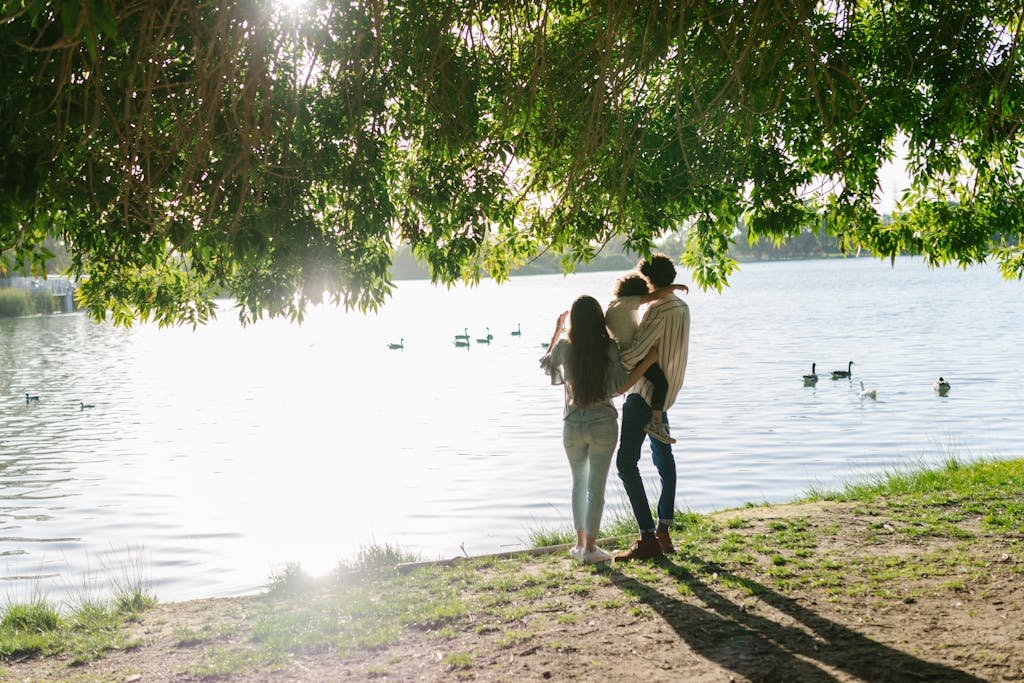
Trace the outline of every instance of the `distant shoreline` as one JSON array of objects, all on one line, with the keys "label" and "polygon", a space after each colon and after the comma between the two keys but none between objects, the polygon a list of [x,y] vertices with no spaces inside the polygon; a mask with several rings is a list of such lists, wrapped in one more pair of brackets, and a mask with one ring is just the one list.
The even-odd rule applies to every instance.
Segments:
[{"label": "distant shoreline", "polygon": [[[814,256],[783,256],[767,258],[749,258],[737,259],[739,264],[762,263],[827,260],[862,259],[877,258],[867,253],[857,254],[834,254]],[[589,267],[581,267],[569,274],[592,272],[626,272],[633,269],[639,259],[639,255],[630,261],[616,265],[612,264]],[[537,275],[562,275],[567,274],[558,268],[524,272],[520,269],[511,271],[509,277],[514,278]],[[429,276],[425,270],[419,274],[397,275],[392,272],[392,279],[396,281],[430,281]],[[905,255],[897,258],[913,257],[911,255]],[[482,279],[492,279],[486,276]],[[681,263],[677,260],[677,266]],[[590,264],[581,264],[587,266]]]}]

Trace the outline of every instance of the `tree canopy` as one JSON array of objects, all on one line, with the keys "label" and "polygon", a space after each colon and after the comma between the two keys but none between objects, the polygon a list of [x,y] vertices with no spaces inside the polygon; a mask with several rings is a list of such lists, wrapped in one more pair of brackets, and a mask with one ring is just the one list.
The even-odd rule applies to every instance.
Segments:
[{"label": "tree canopy", "polygon": [[[643,254],[664,231],[686,229],[683,261],[703,286],[721,288],[736,265],[728,251],[741,219],[751,238],[783,242],[809,227],[835,237],[843,247],[886,257],[911,251],[936,264],[998,261],[1007,277],[1024,274],[1024,132],[1024,70],[1021,57],[1024,10],[1019,0],[697,0],[622,2],[471,0],[306,0],[300,4],[257,0],[0,0],[0,141],[0,249],[17,263],[45,264],[47,236],[61,239],[69,251],[83,302],[96,316],[197,323],[209,317],[218,291],[237,298],[243,320],[276,314],[300,318],[307,304],[324,299],[365,309],[380,306],[393,286],[387,271],[396,245],[408,243],[439,283],[507,276],[509,269],[546,250],[562,255],[566,269],[589,259],[613,236]],[[893,156],[897,139],[905,139],[910,182],[892,222],[882,223],[875,207],[879,167]]]}]

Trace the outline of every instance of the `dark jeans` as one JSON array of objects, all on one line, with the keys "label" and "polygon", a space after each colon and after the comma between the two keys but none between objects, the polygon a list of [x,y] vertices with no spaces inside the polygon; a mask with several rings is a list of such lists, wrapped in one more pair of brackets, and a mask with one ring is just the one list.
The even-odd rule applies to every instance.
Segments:
[{"label": "dark jeans", "polygon": [[662,410],[664,407],[668,389],[668,381],[662,369],[658,363],[653,363],[643,375],[652,385],[651,409]]},{"label": "dark jeans", "polygon": [[[623,403],[619,447],[616,459],[617,470],[627,494],[640,531],[654,531],[655,524],[638,466],[644,437],[648,436],[644,429],[651,419],[652,409],[640,394],[629,394]],[[659,519],[670,522],[674,519],[676,480],[676,466],[671,446],[650,437],[653,461],[661,480],[661,491],[657,508]],[[668,425],[668,414],[663,414],[663,420]]]}]

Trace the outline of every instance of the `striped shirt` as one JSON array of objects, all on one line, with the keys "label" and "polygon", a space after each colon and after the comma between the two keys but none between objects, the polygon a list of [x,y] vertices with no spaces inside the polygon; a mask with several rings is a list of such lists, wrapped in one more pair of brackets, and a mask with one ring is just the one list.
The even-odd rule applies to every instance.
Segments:
[{"label": "striped shirt", "polygon": [[[690,313],[688,304],[673,295],[649,307],[640,323],[637,333],[632,342],[621,354],[622,361],[626,367],[632,368],[655,346],[659,352],[659,363],[668,380],[668,390],[664,407],[666,411],[672,406],[683,384],[687,365],[690,324]],[[629,393],[639,393],[650,405],[652,396],[652,384],[642,377],[631,389]]]}]

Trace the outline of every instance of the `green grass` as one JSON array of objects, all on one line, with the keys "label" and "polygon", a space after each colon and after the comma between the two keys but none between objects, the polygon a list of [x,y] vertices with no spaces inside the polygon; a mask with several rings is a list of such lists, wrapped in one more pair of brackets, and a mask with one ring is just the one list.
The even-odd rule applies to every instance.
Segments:
[{"label": "green grass", "polygon": [[191,673],[202,678],[226,677],[246,671],[260,671],[264,673],[269,673],[280,669],[284,665],[285,657],[280,654],[246,648],[217,646],[204,651],[198,662],[191,668]]},{"label": "green grass", "polygon": [[360,548],[354,559],[349,562],[339,563],[340,568],[359,571],[372,571],[393,569],[397,564],[419,561],[420,556],[402,550],[399,546],[386,543],[382,545],[374,543]]},{"label": "green grass", "polygon": [[55,607],[40,599],[26,604],[11,604],[6,610],[0,622],[0,627],[14,631],[27,631],[41,633],[51,632],[57,629],[60,624],[60,617]]},{"label": "green grass", "polygon": [[951,505],[966,499],[972,499],[975,510],[982,502],[990,499],[992,493],[1010,488],[1019,491],[1024,487],[1024,469],[1017,460],[981,460],[969,463],[954,457],[949,457],[939,467],[929,467],[925,465],[890,471],[873,476],[864,481],[851,483],[839,491],[824,491],[812,489],[804,500],[811,501],[819,500],[849,502],[870,502],[882,497],[915,496],[932,505]]},{"label": "green grass", "polygon": [[971,539],[973,532],[961,524],[967,516],[979,516],[983,529],[1019,532],[1024,529],[1024,501],[1019,493],[1024,490],[1024,469],[1018,460],[981,460],[968,463],[950,456],[942,465],[932,468],[921,466],[883,473],[861,482],[851,483],[839,491],[810,491],[806,500],[848,502],[867,504],[882,500],[888,501],[888,511],[900,533],[917,538],[932,536]]},{"label": "green grass", "polygon": [[289,563],[272,572],[266,587],[267,594],[273,596],[292,596],[304,594],[316,585],[314,579],[303,571],[299,563]]},{"label": "green grass", "polygon": [[137,620],[141,614],[156,604],[156,598],[149,592],[143,555],[139,549],[128,548],[101,563],[103,574],[109,584],[110,598],[101,600],[93,595],[88,582],[62,608],[38,595],[23,602],[9,601],[0,611],[0,659],[59,654],[68,654],[72,663],[84,663],[99,659],[112,650],[122,650],[138,646],[138,641],[128,637],[122,626],[125,622]]},{"label": "green grass", "polygon": [[128,638],[121,628],[123,622],[135,616],[137,612],[128,612],[116,604],[87,603],[63,616],[55,606],[39,597],[27,602],[6,604],[0,617],[0,659],[9,659],[37,655],[68,654],[74,663],[83,663],[96,660],[110,650],[125,649],[135,646],[137,642]]},{"label": "green grass", "polygon": [[198,629],[180,626],[173,629],[173,635],[176,646],[185,648],[194,647],[232,636],[238,632],[239,627],[210,624],[206,624]]},{"label": "green grass", "polygon": [[570,544],[574,544],[577,540],[577,536],[575,532],[568,528],[557,529],[541,526],[528,529],[528,544],[533,548]]},{"label": "green grass", "polygon": [[512,630],[505,633],[498,641],[498,647],[504,649],[512,648],[520,645],[528,641],[534,637],[533,632]]},{"label": "green grass", "polygon": [[459,652],[453,652],[444,656],[441,661],[442,665],[451,670],[463,670],[471,668],[475,664],[476,657],[473,653]]}]

